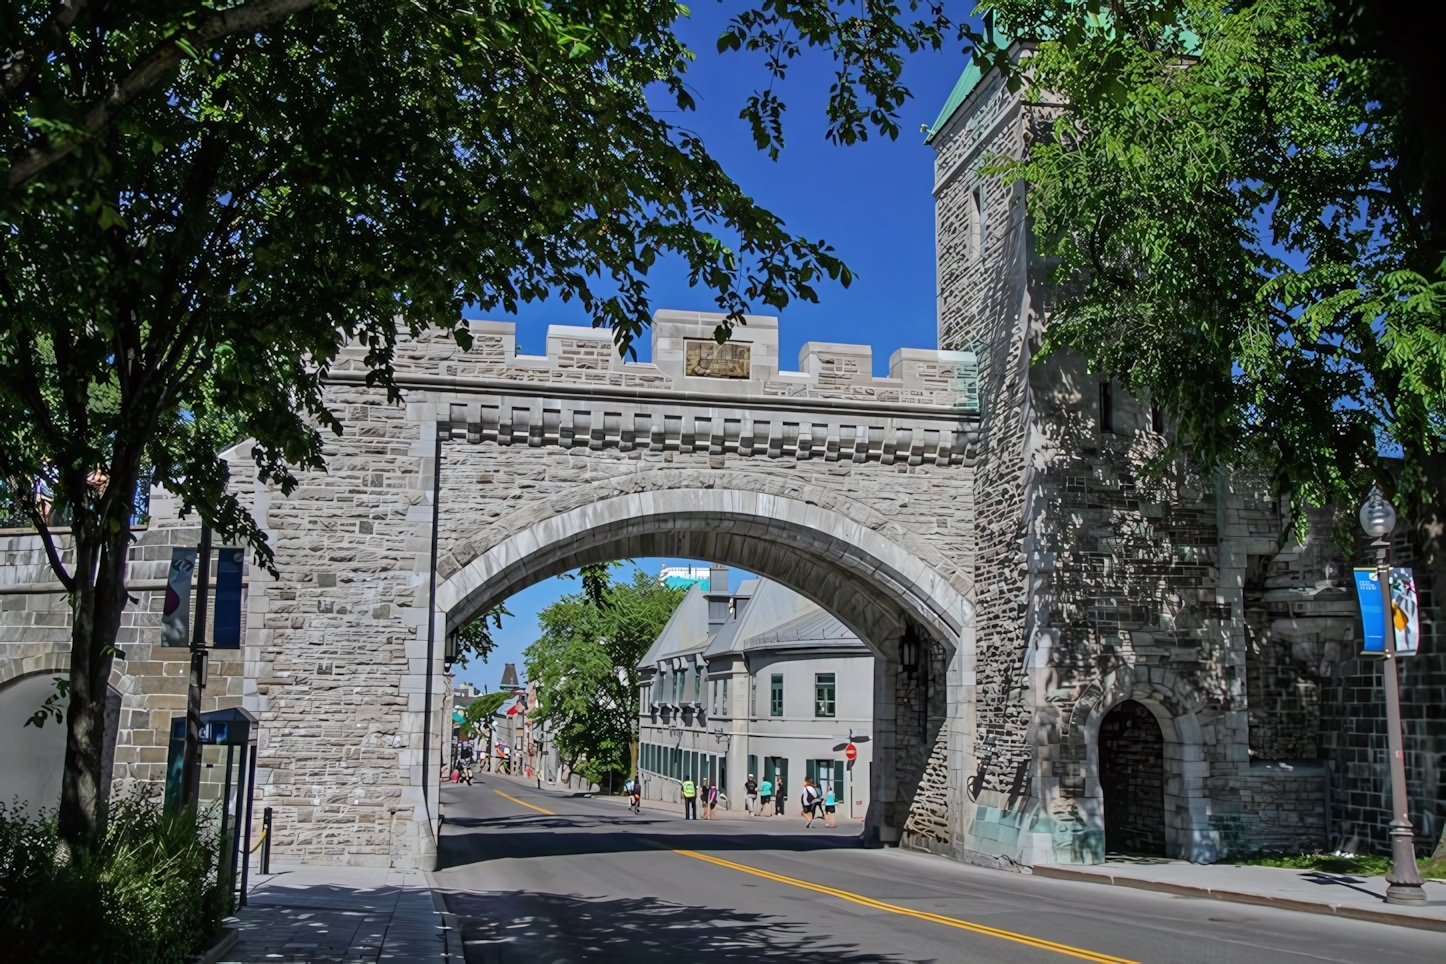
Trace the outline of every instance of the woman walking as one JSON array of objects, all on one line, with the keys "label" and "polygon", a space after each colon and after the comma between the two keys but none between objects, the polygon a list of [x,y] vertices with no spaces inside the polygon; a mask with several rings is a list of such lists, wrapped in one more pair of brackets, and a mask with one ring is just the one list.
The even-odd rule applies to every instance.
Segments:
[{"label": "woman walking", "polygon": [[769,817],[773,815],[773,783],[766,775],[760,785],[760,814],[765,817]]},{"label": "woman walking", "polygon": [[826,793],[824,801],[824,814],[825,826],[831,828],[836,828],[836,800],[834,790],[831,784]]},{"label": "woman walking", "polygon": [[820,801],[820,796],[811,779],[805,778],[801,797],[801,808],[805,821],[805,828],[810,827],[815,817],[816,808]]},{"label": "woman walking", "polygon": [[709,786],[705,791],[704,803],[705,807],[705,819],[716,819],[715,811],[719,798],[721,788],[715,783]]}]

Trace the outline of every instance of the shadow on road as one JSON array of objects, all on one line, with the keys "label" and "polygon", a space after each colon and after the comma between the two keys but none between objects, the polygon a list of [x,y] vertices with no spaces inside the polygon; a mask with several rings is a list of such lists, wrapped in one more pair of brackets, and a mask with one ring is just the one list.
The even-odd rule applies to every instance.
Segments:
[{"label": "shadow on road", "polygon": [[484,894],[445,892],[447,906],[459,918],[467,964],[530,964],[541,961],[633,962],[638,961],[749,961],[783,959],[799,964],[824,964],[828,962],[903,962],[922,964],[930,960],[862,952],[857,945],[833,941],[816,926],[727,909],[681,905],[654,898],[594,898],[516,891]]},{"label": "shadow on road", "polygon": [[[590,832],[583,828],[594,825],[592,818],[562,818],[544,817],[535,822],[528,818],[518,818],[513,824],[484,821],[488,826],[505,832],[445,833],[439,841],[438,871],[497,859],[627,853],[655,850],[697,849],[713,852],[770,850],[803,852],[858,848],[863,845],[861,836],[809,836],[788,834],[723,834],[603,830]],[[568,827],[579,828],[569,833]]]}]

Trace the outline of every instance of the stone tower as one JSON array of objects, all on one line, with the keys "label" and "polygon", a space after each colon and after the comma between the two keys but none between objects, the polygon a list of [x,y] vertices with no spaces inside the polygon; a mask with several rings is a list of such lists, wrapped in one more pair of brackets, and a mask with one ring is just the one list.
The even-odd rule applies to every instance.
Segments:
[{"label": "stone tower", "polygon": [[[1032,363],[1050,312],[1049,271],[1036,255],[1026,220],[1023,185],[985,175],[992,156],[1022,156],[1034,138],[1048,135],[1049,110],[970,64],[934,126],[939,346],[978,353],[982,422],[976,477],[977,721],[973,749],[977,769],[966,782],[959,856],[982,863],[1098,862],[1108,849],[1160,853],[1206,863],[1231,850],[1320,848],[1335,845],[1341,828],[1332,826],[1321,693],[1350,669],[1359,633],[1349,565],[1330,541],[1331,513],[1312,518],[1305,544],[1279,538],[1286,518],[1266,486],[1240,480],[1198,477],[1181,464],[1153,479],[1143,469],[1167,440],[1162,416],[1063,353]],[[1015,42],[1016,63],[1031,48]]]}]

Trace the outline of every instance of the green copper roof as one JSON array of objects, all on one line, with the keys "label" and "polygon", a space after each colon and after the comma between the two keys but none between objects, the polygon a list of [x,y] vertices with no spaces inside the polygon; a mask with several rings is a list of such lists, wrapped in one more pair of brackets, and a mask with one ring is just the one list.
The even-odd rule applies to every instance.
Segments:
[{"label": "green copper roof", "polygon": [[[931,143],[934,138],[972,93],[984,75],[972,54],[969,62],[950,94],[926,138],[925,143]],[[1185,50],[1192,54],[1198,54],[1202,46],[1200,38],[1193,32],[1183,27],[1168,28],[1182,44]],[[1097,28],[1112,29],[1112,19],[1107,11],[1089,14],[1089,19]],[[993,40],[1003,47],[1008,47],[1014,39],[997,27],[990,25],[988,29]],[[1052,31],[1046,31],[1043,39],[1050,39]]]},{"label": "green copper roof", "polygon": [[948,97],[943,108],[928,133],[925,143],[930,143],[937,134],[967,98],[981,78],[982,73],[971,55],[970,61]]}]

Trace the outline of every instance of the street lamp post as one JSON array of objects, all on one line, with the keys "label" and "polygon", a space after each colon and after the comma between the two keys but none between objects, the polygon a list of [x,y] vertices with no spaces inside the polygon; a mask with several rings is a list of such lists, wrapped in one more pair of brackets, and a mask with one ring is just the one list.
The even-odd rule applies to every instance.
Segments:
[{"label": "street lamp post", "polygon": [[1388,877],[1387,903],[1424,906],[1426,899],[1415,858],[1413,826],[1410,820],[1405,771],[1398,668],[1396,656],[1393,610],[1389,580],[1391,564],[1389,536],[1396,524],[1396,512],[1378,489],[1374,489],[1360,512],[1360,521],[1366,533],[1374,538],[1372,545],[1377,554],[1377,579],[1382,596],[1383,616],[1384,685],[1386,704],[1393,819],[1390,824],[1393,861],[1393,871]]}]

